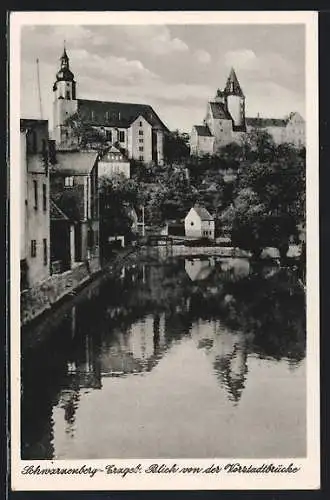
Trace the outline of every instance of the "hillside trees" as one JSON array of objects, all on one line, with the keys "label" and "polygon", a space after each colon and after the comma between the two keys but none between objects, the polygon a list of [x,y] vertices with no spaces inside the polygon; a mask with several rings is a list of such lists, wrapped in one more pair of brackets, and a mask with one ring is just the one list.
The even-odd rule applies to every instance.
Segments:
[{"label": "hillside trees", "polygon": [[234,245],[251,251],[256,258],[265,246],[278,247],[282,258],[285,258],[288,249],[290,236],[297,238],[299,225],[304,224],[305,216],[305,161],[304,152],[299,152],[287,144],[275,145],[265,133],[258,134],[258,130],[251,135],[247,134],[247,139],[243,147],[246,160],[240,169],[236,190],[236,194],[231,205],[222,215],[222,221],[231,228],[232,241]]},{"label": "hillside trees", "polygon": [[164,159],[167,164],[171,164],[176,162],[179,163],[183,161],[188,159],[190,154],[189,143],[189,135],[185,133],[180,132],[178,129],[167,134],[166,135],[164,141]]}]

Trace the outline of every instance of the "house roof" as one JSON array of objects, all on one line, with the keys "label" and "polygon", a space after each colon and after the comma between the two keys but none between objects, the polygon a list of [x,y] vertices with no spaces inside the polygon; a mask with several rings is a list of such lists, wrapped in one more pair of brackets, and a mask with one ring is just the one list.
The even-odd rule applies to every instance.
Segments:
[{"label": "house roof", "polygon": [[82,151],[75,151],[73,152],[69,151],[67,152],[57,152],[56,157],[57,163],[50,168],[50,171],[54,173],[59,173],[69,175],[86,175],[90,174],[94,166],[98,156],[98,152]]},{"label": "house roof", "polygon": [[285,127],[287,124],[287,120],[285,119],[270,118],[250,117],[251,118],[246,118],[246,124],[249,126],[258,128],[275,127]]},{"label": "house roof", "polygon": [[199,216],[200,217],[202,221],[213,221],[214,219],[210,214],[206,208],[196,204],[193,208]]},{"label": "house roof", "polygon": [[69,218],[58,206],[51,198],[50,201],[50,219],[53,220],[69,220]]},{"label": "house roof", "polygon": [[[102,157],[100,159],[101,162],[123,162],[127,163],[129,161],[125,154],[117,148],[115,146],[111,146],[110,149],[106,150]],[[112,155],[116,155],[115,159],[110,156]],[[120,155],[120,160],[119,158]]]},{"label": "house roof", "polygon": [[84,99],[78,99],[78,110],[87,124],[98,126],[104,126],[124,128],[128,128],[139,116],[143,116],[150,124],[154,128],[168,131],[168,129],[150,105],[143,104],[127,103],[107,101],[88,100]]},{"label": "house roof", "polygon": [[291,120],[295,117],[299,119],[299,120],[303,122],[305,121],[301,114],[298,112],[291,112],[288,117],[288,122],[293,121]]},{"label": "house roof", "polygon": [[228,112],[225,107],[224,103],[218,102],[210,102],[211,113],[212,113],[213,118],[218,119],[226,119],[230,120],[231,118],[230,114]]},{"label": "house roof", "polygon": [[194,126],[194,127],[196,130],[198,136],[201,136],[212,137],[212,135],[208,127],[207,126],[195,125]]},{"label": "house roof", "polygon": [[38,119],[28,119],[22,118],[24,119],[20,119],[20,128],[23,129],[36,128],[41,126],[46,127],[48,127],[48,120]]}]

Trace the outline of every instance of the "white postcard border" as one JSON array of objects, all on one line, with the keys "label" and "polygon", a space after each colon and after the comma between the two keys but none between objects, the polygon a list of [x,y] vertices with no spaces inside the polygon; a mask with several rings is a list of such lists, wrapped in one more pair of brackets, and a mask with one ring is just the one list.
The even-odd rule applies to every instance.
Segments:
[{"label": "white postcard border", "polygon": [[[319,368],[319,246],[318,193],[318,30],[317,12],[250,12],[177,12],[22,12],[10,13],[10,168],[9,172],[10,190],[10,271],[11,289],[10,293],[11,309],[10,319],[11,331],[11,478],[13,490],[157,490],[258,489],[317,489],[320,485],[320,401]],[[20,154],[19,150],[20,110],[20,30],[23,25],[52,24],[66,25],[71,24],[217,24],[304,24],[306,28],[306,74],[307,202],[307,384],[307,457],[303,459],[234,459],[148,460],[69,460],[64,461],[46,460],[20,461],[20,335],[19,206],[19,174]],[[237,463],[248,466],[260,467],[265,464],[300,467],[297,473],[231,473],[223,470],[219,473],[145,473],[146,468],[155,463],[172,467],[175,463],[179,468],[219,466],[223,468],[226,464]],[[98,472],[93,477],[85,471],[75,475],[46,475],[22,474],[24,467],[57,468],[99,468],[106,471],[105,467],[112,464],[121,467],[134,467],[141,463],[142,473],[129,473],[125,476]]]}]

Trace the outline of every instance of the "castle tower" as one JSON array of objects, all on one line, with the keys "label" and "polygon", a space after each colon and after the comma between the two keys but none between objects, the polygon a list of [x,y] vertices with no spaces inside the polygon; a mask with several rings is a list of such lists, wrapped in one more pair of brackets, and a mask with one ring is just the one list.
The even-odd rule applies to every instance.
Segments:
[{"label": "castle tower", "polygon": [[60,68],[56,75],[56,80],[53,86],[54,99],[53,104],[53,138],[55,139],[57,147],[62,148],[71,147],[75,145],[75,140],[72,136],[70,127],[66,124],[66,120],[77,111],[76,88],[76,83],[74,79],[74,74],[70,71],[69,58],[64,47],[63,53],[60,59]]},{"label": "castle tower", "polygon": [[232,67],[228,78],[226,84],[224,91],[227,108],[233,120],[233,130],[245,130],[245,97],[242,90],[235,72]]}]

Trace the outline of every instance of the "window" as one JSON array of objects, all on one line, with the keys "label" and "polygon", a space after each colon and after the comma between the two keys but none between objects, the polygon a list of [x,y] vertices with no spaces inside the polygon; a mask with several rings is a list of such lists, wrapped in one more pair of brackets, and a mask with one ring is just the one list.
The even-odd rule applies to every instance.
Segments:
[{"label": "window", "polygon": [[34,199],[34,207],[37,211],[38,207],[38,185],[36,180],[33,180]]},{"label": "window", "polygon": [[94,112],[92,109],[91,114],[91,119],[94,120]]},{"label": "window", "polygon": [[144,156],[142,155],[139,156],[139,161],[143,161],[144,160]]},{"label": "window", "polygon": [[143,136],[143,130],[139,130],[139,135],[142,136]]},{"label": "window", "polygon": [[35,258],[37,254],[36,241],[37,240],[31,240],[31,257]]},{"label": "window", "polygon": [[192,227],[194,224],[193,220],[190,224],[191,224]]},{"label": "window", "polygon": [[45,156],[47,153],[47,141],[46,139],[42,139],[42,154]]},{"label": "window", "polygon": [[74,183],[74,179],[71,175],[71,177],[65,177],[64,182],[65,187],[73,187]]},{"label": "window", "polygon": [[108,122],[109,118],[109,113],[107,110],[105,114],[105,118]]},{"label": "window", "polygon": [[110,130],[106,130],[106,139],[111,142],[112,140],[112,131]]},{"label": "window", "polygon": [[93,230],[90,229],[88,232],[88,240],[87,244],[89,248],[92,248],[94,244],[94,234]]},{"label": "window", "polygon": [[32,153],[37,153],[37,136],[36,131],[32,131]]},{"label": "window", "polygon": [[143,146],[140,146],[139,149],[140,152],[143,152]]},{"label": "window", "polygon": [[139,123],[140,128],[141,127],[143,126],[143,122],[141,120]]},{"label": "window", "polygon": [[66,92],[66,99],[69,100],[70,100],[70,92],[68,89]]},{"label": "window", "polygon": [[47,209],[47,186],[44,182],[43,187],[43,210],[46,211]]},{"label": "window", "polygon": [[47,243],[47,239],[43,239],[43,260],[45,267],[48,263],[48,254]]},{"label": "window", "polygon": [[125,142],[125,132],[123,131],[119,131],[119,142]]}]

